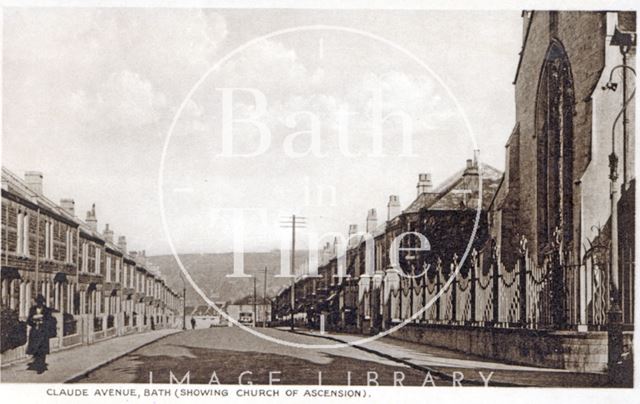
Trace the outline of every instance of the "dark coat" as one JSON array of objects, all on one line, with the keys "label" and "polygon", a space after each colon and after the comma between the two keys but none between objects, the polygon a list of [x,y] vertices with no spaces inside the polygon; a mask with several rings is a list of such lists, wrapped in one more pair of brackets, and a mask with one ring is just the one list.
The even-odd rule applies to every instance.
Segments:
[{"label": "dark coat", "polygon": [[51,309],[45,306],[42,307],[41,313],[41,317],[37,316],[37,306],[32,306],[29,311],[27,323],[31,328],[29,334],[28,343],[26,353],[29,355],[45,355],[49,353],[49,338],[52,337],[52,327],[55,327],[55,320],[51,313]]}]

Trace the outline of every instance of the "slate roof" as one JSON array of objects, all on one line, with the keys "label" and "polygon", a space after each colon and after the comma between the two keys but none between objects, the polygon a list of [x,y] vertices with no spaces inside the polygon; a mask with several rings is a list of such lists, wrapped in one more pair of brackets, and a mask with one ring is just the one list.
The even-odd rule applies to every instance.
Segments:
[{"label": "slate roof", "polygon": [[[465,183],[465,176],[466,168],[457,172],[448,178],[439,186],[430,193],[424,193],[418,196],[403,213],[418,213],[421,209],[440,210],[455,210],[463,208],[473,208],[477,206],[477,199],[470,194],[468,188]],[[501,171],[487,164],[482,164],[482,208],[487,210],[501,181],[502,175]],[[472,182],[476,181],[471,179]]]},{"label": "slate roof", "polygon": [[[76,216],[72,215],[56,203],[42,194],[38,194],[29,188],[24,180],[10,170],[3,166],[2,169],[2,187],[12,194],[17,195],[28,201],[63,217],[68,220],[77,224],[82,232],[97,239],[104,241],[106,246],[115,251],[120,251],[126,257],[145,267],[145,270],[150,271],[145,262],[139,262],[139,258],[121,250],[119,246],[112,242],[107,241],[100,231],[94,230],[84,221]],[[159,278],[161,275],[158,267],[153,274]]]},{"label": "slate roof", "polygon": [[51,211],[71,221],[81,224],[81,221],[77,218],[71,215],[65,210],[45,196],[37,193],[30,189],[28,187],[25,181],[21,178],[6,168],[2,166],[2,178],[3,188],[12,193],[19,196],[28,201]]},{"label": "slate roof", "polygon": [[[201,305],[193,306],[189,306],[185,307],[185,314],[192,316],[218,316],[219,314],[216,309],[212,307],[207,304],[203,304]],[[226,307],[226,302],[215,302],[218,308],[223,309]]]}]

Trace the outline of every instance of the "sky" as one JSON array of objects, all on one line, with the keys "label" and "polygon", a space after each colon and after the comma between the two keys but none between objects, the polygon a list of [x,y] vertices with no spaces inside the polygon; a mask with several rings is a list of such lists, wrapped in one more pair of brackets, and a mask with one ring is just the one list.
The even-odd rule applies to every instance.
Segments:
[{"label": "sky", "polygon": [[[278,225],[282,217],[293,214],[306,217],[308,233],[346,232],[350,222],[364,230],[367,209],[376,208],[379,223],[385,220],[388,195],[398,194],[403,208],[415,198],[418,173],[430,172],[435,186],[463,166],[478,147],[482,161],[501,169],[504,165],[504,146],[514,124],[513,82],[522,37],[519,11],[172,9],[131,8],[6,8],[3,17],[2,164],[19,175],[30,169],[44,172],[44,193],[53,200],[74,197],[79,218],[95,203],[100,230],[107,222],[117,235],[127,235],[129,248],[157,255],[169,253],[168,235],[179,252],[222,252],[234,249],[234,236],[242,232],[246,251],[278,248],[286,232]],[[242,227],[233,220],[238,208],[246,209]],[[464,121],[465,114],[475,138],[475,144]]]}]

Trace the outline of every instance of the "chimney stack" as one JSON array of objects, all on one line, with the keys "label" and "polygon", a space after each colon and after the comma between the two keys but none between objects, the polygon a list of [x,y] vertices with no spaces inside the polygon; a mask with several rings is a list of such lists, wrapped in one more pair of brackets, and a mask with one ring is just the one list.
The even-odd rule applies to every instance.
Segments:
[{"label": "chimney stack", "polygon": [[478,175],[479,173],[478,165],[477,160],[474,155],[474,159],[467,159],[466,162],[466,168],[463,175]]},{"label": "chimney stack", "polygon": [[424,193],[427,193],[432,191],[432,187],[431,174],[429,173],[420,173],[419,175],[419,179],[416,187],[417,189],[417,195],[419,196]]},{"label": "chimney stack", "polygon": [[366,229],[367,233],[372,233],[375,229],[377,226],[377,214],[376,209],[370,209],[368,212],[367,216]]},{"label": "chimney stack", "polygon": [[94,203],[91,210],[87,211],[86,218],[86,222],[87,224],[92,230],[97,231],[97,221],[95,209],[95,203]]},{"label": "chimney stack", "polygon": [[348,246],[351,247],[356,246],[358,241],[356,237],[351,238],[354,235],[358,232],[358,225],[356,224],[350,224],[348,234],[349,235]]},{"label": "chimney stack", "polygon": [[388,215],[387,220],[390,220],[397,216],[401,213],[401,209],[399,199],[400,198],[396,195],[390,195],[388,205],[387,204],[388,210]]},{"label": "chimney stack", "polygon": [[43,174],[38,171],[26,171],[25,174],[25,181],[28,188],[32,191],[39,195],[43,195]]},{"label": "chimney stack", "polygon": [[108,242],[113,243],[114,231],[109,228],[109,224],[106,224],[103,233],[104,238],[108,241]]},{"label": "chimney stack", "polygon": [[124,236],[119,236],[118,239],[118,246],[123,253],[126,254],[127,252],[127,246],[126,237]]},{"label": "chimney stack", "polygon": [[72,216],[75,217],[75,203],[74,199],[66,198],[60,200],[60,205],[63,210]]},{"label": "chimney stack", "polygon": [[139,250],[137,251],[131,251],[130,254],[135,260],[137,264],[141,265],[146,266],[147,262],[146,259],[146,255],[144,250]]}]

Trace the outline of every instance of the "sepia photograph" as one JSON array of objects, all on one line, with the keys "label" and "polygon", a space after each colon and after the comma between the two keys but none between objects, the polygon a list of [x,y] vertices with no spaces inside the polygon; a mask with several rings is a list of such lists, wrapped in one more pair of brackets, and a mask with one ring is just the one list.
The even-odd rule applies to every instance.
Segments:
[{"label": "sepia photograph", "polygon": [[473,400],[475,394],[545,395],[545,401],[565,401],[577,393],[582,401],[624,402],[634,395],[635,246],[636,11],[632,2],[589,2],[589,10],[558,4],[415,4],[408,2],[297,3],[293,2],[107,3],[68,4],[63,1],[5,5],[2,9],[1,217],[0,392],[48,402],[168,402],[179,399],[272,402],[427,400],[446,393],[446,399]]}]

